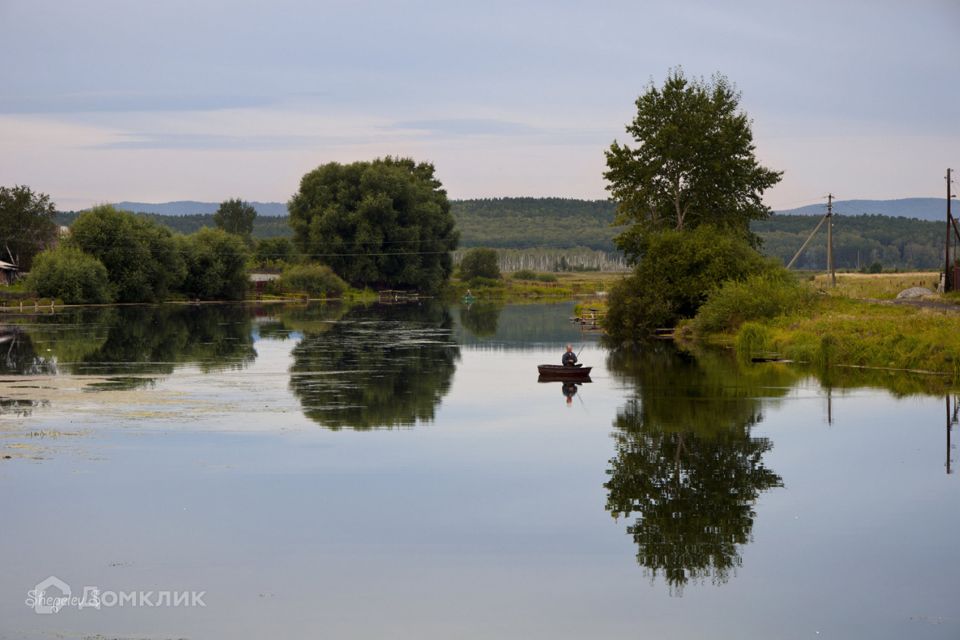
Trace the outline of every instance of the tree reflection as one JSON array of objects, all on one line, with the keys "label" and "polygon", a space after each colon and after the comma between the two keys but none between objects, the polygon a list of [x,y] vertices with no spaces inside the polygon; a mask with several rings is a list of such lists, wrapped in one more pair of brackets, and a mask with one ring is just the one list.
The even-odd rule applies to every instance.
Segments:
[{"label": "tree reflection", "polygon": [[[97,309],[79,309],[50,315],[22,318],[8,330],[18,336],[16,357],[8,357],[3,366],[5,371],[24,375],[65,372],[77,375],[135,376],[142,374],[169,374],[180,364],[194,364],[206,372],[246,366],[255,359],[250,311],[242,305],[160,305],[156,306],[128,306]],[[137,386],[150,378],[127,377],[125,387]]]},{"label": "tree reflection", "polygon": [[408,426],[433,419],[437,405],[449,389],[460,351],[451,338],[452,319],[446,309],[435,303],[354,308],[337,321],[317,321],[313,327],[305,326],[303,339],[294,347],[290,387],[301,402],[305,415],[325,427],[333,429],[350,428],[359,430]]},{"label": "tree reflection", "polygon": [[739,547],[750,541],[755,514],[753,507],[761,492],[781,485],[781,478],[763,464],[763,455],[773,447],[767,438],[752,437],[751,429],[762,420],[762,399],[782,396],[797,376],[785,367],[765,367],[741,371],[734,360],[706,353],[700,357],[681,357],[665,344],[640,353],[614,352],[607,363],[612,372],[636,385],[636,395],[619,412],[615,422],[616,457],[610,461],[607,508],[615,518],[637,516],[627,530],[638,546],[637,560],[653,579],[662,575],[673,593],[680,594],[688,581],[709,580],[723,584],[741,562]]},{"label": "tree reflection", "polygon": [[502,309],[502,305],[489,302],[478,302],[473,304],[460,307],[459,312],[460,323],[476,337],[488,337],[497,333],[499,317]]},{"label": "tree reflection", "polygon": [[48,375],[56,372],[56,362],[48,356],[38,352],[29,334],[17,326],[5,325],[0,328],[0,373],[5,374],[28,375]]}]

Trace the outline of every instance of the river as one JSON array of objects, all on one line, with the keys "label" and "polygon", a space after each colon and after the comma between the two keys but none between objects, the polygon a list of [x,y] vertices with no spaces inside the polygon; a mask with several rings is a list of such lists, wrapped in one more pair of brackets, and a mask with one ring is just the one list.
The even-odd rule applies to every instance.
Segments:
[{"label": "river", "polygon": [[[208,305],[134,306],[3,317],[0,337],[0,638],[661,638],[960,638],[960,503],[955,396],[942,380],[884,372],[814,371],[796,365],[739,363],[727,352],[684,353],[665,343],[612,353],[568,322],[572,304],[448,306],[428,303],[368,307]],[[536,363],[558,362],[567,342],[593,370],[589,383],[538,382]]]}]

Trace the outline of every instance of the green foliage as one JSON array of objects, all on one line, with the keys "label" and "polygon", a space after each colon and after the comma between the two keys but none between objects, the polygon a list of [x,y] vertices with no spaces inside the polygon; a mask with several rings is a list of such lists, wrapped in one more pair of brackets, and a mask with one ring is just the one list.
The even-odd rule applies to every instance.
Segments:
[{"label": "green foliage", "polygon": [[35,258],[27,282],[27,288],[40,297],[59,299],[68,304],[106,303],[111,301],[112,293],[106,268],[98,259],[74,247],[63,246],[41,252]]},{"label": "green foliage", "polygon": [[743,240],[718,233],[714,227],[703,225],[689,231],[670,230],[648,235],[646,253],[631,275],[614,286],[609,295],[609,306],[605,326],[611,339],[619,344],[647,339],[657,328],[674,326],[680,319],[693,317],[712,291],[728,280],[740,280],[770,268],[769,264]]},{"label": "green foliage", "polygon": [[710,293],[708,299],[700,308],[694,320],[693,326],[696,333],[703,334],[732,331],[747,321],[772,318],[784,314],[796,313],[809,306],[812,298],[812,291],[799,282],[795,276],[782,267],[774,267],[760,273],[750,275],[744,281],[728,280],[718,289]]},{"label": "green foliage", "polygon": [[336,162],[323,165],[302,177],[299,190],[289,202],[290,223],[294,231],[294,242],[299,251],[329,264],[334,271],[353,286],[362,287],[412,288],[430,291],[437,291],[448,278],[452,270],[451,251],[456,248],[458,238],[446,193],[429,163],[415,163],[412,159],[386,158],[344,165]]},{"label": "green foliage", "polygon": [[292,243],[288,238],[279,237],[277,238],[269,238],[258,240],[255,247],[255,259],[258,264],[263,265],[267,265],[289,263],[293,261],[294,257],[294,248]]},{"label": "green foliage", "polygon": [[347,290],[348,286],[329,266],[317,264],[303,264],[288,267],[283,273],[278,284],[281,291],[289,293],[305,293],[314,297],[338,296]]},{"label": "green foliage", "polygon": [[484,278],[494,280],[500,278],[500,270],[498,264],[498,256],[495,250],[488,248],[473,248],[466,252],[460,264],[459,268],[460,278],[463,280],[472,280],[478,278]]},{"label": "green foliage", "polygon": [[255,208],[248,203],[239,199],[232,199],[222,202],[213,217],[214,222],[218,228],[232,234],[238,235],[245,239],[249,240],[253,230],[253,225],[257,215]]},{"label": "green foliage", "polygon": [[536,280],[538,275],[537,273],[529,269],[521,269],[521,270],[514,272],[511,277],[516,280]]},{"label": "green foliage", "polygon": [[244,298],[248,287],[246,264],[249,257],[249,252],[243,240],[238,236],[219,229],[204,228],[194,234],[178,239],[186,265],[186,274],[180,290],[191,298],[206,300],[240,300]]},{"label": "green foliage", "polygon": [[146,219],[124,211],[119,211],[108,205],[101,205],[82,214],[71,227],[70,244],[95,257],[106,267],[117,302],[150,302],[161,301],[182,282],[185,274],[185,263],[170,231]]},{"label": "green foliage", "polygon": [[636,100],[637,115],[626,129],[638,145],[632,148],[615,142],[606,153],[608,190],[618,205],[618,223],[634,225],[617,239],[618,246],[633,260],[643,255],[646,235],[664,229],[690,229],[702,224],[710,224],[724,231],[756,242],[749,229],[750,221],[767,217],[771,211],[762,202],[762,193],[779,182],[782,173],[762,167],[755,158],[750,119],[739,109],[740,95],[725,77],[717,75],[710,81],[688,80],[680,69],[670,71],[662,88],[652,85]]},{"label": "green foliage", "polygon": [[19,185],[9,188],[0,186],[0,260],[11,262],[17,265],[21,271],[30,271],[33,257],[57,238],[58,226],[55,221],[55,208],[48,195],[34,192],[27,186]]}]

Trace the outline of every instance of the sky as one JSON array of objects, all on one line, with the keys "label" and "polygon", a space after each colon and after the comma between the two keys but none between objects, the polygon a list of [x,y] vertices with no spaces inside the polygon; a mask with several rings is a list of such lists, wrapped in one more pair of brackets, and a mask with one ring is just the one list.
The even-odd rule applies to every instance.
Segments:
[{"label": "sky", "polygon": [[726,75],[742,93],[741,105],[752,120],[757,155],[766,166],[784,171],[783,181],[765,194],[765,202],[777,210],[819,202],[831,191],[838,199],[943,196],[945,167],[960,168],[960,0],[872,1],[645,1],[537,2],[365,1],[119,0],[0,0],[0,185],[25,184],[50,196],[62,211],[115,201],[225,200],[286,201],[296,192],[302,175],[321,164],[396,155],[432,162],[451,198],[518,196],[605,198],[604,152],[614,140],[631,142],[624,129],[635,113],[635,100],[652,82],[660,85],[671,68],[681,67],[688,76]]}]

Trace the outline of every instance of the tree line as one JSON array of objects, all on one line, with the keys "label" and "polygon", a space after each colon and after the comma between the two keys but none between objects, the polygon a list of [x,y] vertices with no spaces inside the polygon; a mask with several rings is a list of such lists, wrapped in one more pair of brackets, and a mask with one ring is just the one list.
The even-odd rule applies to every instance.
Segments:
[{"label": "tree line", "polygon": [[[604,268],[620,266],[619,252],[614,245],[614,239],[621,229],[613,226],[615,203],[607,201],[592,201],[552,198],[501,198],[497,199],[451,201],[451,210],[460,233],[459,247],[495,247],[505,259],[500,268],[506,271],[524,268],[551,271],[561,253],[573,256],[593,256],[583,263]],[[834,216],[834,258],[838,269],[929,270],[942,268],[943,226],[941,222],[910,218],[863,214]],[[815,216],[774,214],[770,218],[751,222],[750,230],[760,239],[760,252],[787,264],[819,221]],[[213,214],[171,215],[140,213],[139,215],[179,233],[190,234],[206,227],[216,227]],[[259,217],[254,218],[251,235],[255,240],[293,238],[288,217]],[[824,269],[826,262],[825,232],[821,230],[795,264],[798,269]],[[57,212],[55,219],[58,224],[68,227],[80,214],[75,212]],[[296,253],[292,243],[266,245],[278,250],[288,260]]]}]

